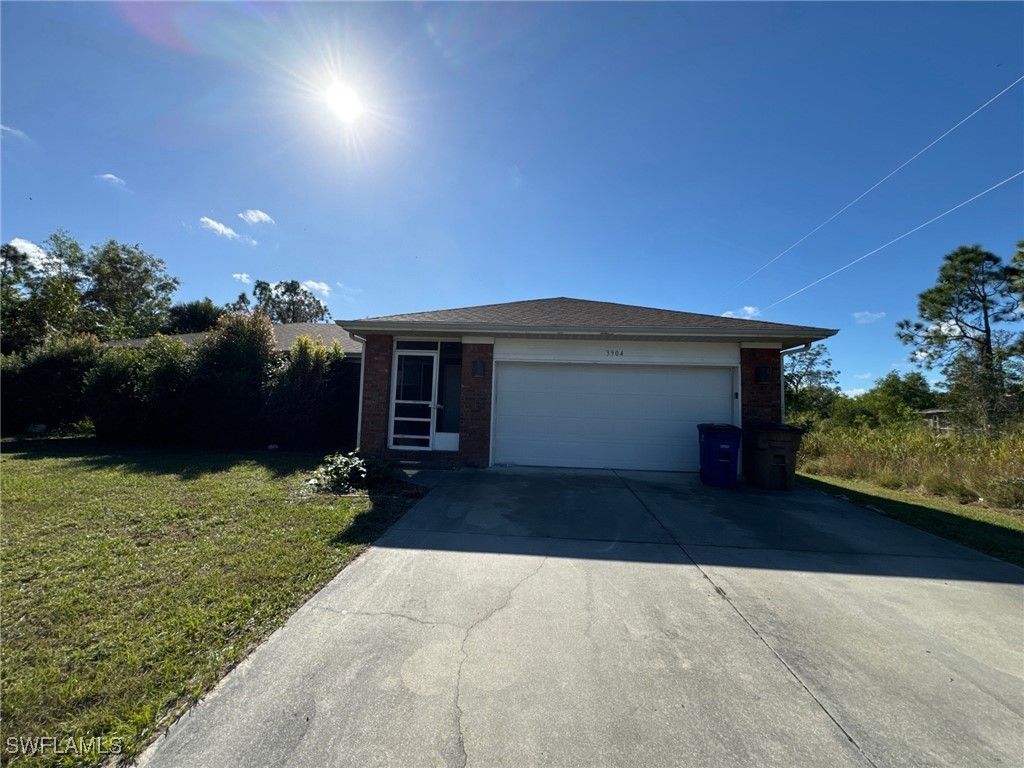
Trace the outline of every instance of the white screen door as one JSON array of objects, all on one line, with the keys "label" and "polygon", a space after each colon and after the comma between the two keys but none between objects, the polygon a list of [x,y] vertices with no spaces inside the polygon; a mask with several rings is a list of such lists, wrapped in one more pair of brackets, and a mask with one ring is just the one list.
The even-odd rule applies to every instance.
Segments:
[{"label": "white screen door", "polygon": [[432,450],[435,427],[434,413],[436,408],[438,351],[402,351],[395,352],[395,366],[391,421],[391,448]]}]

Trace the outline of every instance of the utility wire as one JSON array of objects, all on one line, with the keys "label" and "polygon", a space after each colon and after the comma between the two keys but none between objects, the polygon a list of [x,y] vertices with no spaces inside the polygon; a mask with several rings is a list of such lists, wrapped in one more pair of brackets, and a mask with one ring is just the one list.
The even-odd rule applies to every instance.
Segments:
[{"label": "utility wire", "polygon": [[901,240],[996,189],[1018,177],[1024,175],[1024,168],[1009,177],[940,214],[920,225],[895,238],[826,275],[810,283],[759,311],[756,315],[760,315],[765,312],[832,277],[876,253]]},{"label": "utility wire", "polygon": [[892,171],[820,224],[731,288],[730,291],[738,288],[775,262],[791,250],[802,243],[851,207],[942,140],[995,101],[1015,86],[1024,80],[1024,75],[1016,80],[994,96]]}]

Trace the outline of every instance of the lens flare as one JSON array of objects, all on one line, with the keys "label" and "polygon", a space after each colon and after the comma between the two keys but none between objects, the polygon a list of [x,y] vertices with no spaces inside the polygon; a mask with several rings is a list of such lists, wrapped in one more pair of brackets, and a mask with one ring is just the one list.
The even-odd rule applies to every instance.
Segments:
[{"label": "lens flare", "polygon": [[357,93],[349,86],[339,83],[334,83],[323,92],[324,99],[330,109],[345,123],[350,125],[356,122],[365,112],[365,108]]}]

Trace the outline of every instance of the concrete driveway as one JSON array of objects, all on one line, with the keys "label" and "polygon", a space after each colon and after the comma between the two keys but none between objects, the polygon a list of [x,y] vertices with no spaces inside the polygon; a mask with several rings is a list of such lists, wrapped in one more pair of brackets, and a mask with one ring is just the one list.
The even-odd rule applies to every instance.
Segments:
[{"label": "concrete driveway", "polygon": [[789,494],[704,488],[693,474],[511,469],[422,474],[437,486],[372,548],[319,593],[142,758],[152,768],[167,766],[582,766],[1011,766],[1024,764],[1024,571],[808,489]]}]

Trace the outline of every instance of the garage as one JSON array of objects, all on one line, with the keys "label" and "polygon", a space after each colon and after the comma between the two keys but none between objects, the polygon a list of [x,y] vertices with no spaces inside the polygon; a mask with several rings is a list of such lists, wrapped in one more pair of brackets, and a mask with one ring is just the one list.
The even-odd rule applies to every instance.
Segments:
[{"label": "garage", "polygon": [[696,471],[699,467],[696,425],[701,422],[734,422],[735,367],[655,365],[501,362],[495,368],[493,464],[682,471]]}]

